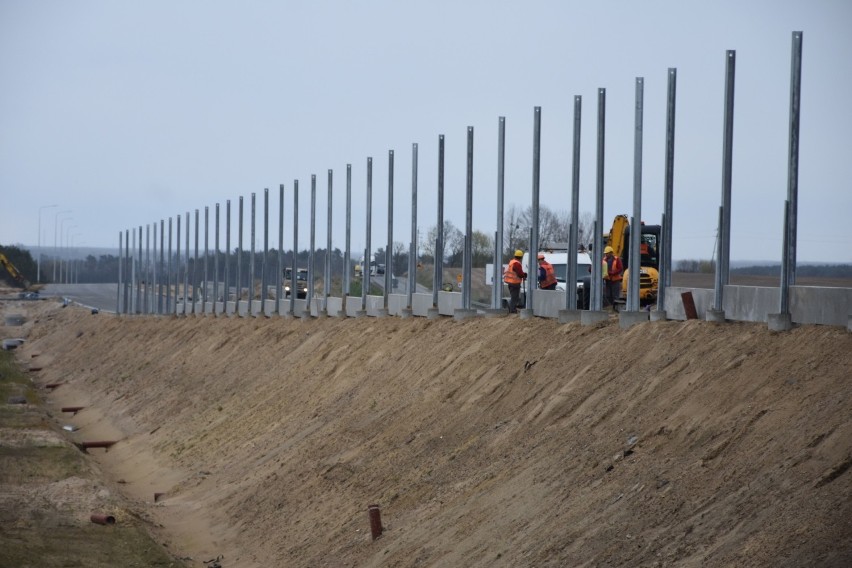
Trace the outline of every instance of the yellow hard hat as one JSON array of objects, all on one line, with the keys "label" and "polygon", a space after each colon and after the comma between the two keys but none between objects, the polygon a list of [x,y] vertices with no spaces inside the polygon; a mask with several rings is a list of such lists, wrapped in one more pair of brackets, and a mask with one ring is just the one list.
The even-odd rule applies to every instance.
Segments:
[{"label": "yellow hard hat", "polygon": [[615,252],[611,246],[606,246],[604,250],[604,254],[610,254]]},{"label": "yellow hard hat", "polygon": [[517,257],[523,257],[523,251],[519,249],[517,250],[515,250],[514,256]]}]

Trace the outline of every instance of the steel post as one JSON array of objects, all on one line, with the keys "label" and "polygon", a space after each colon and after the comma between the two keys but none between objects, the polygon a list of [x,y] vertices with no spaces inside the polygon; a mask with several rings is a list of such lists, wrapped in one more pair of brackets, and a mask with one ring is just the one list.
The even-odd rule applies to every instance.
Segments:
[{"label": "steel post", "polygon": [[168,252],[167,271],[168,275],[167,280],[167,289],[165,313],[169,314],[172,313],[172,293],[173,271],[173,259],[172,255],[173,233],[173,228],[172,217],[169,217],[168,230],[169,237],[168,238]]},{"label": "steel post", "polygon": [[729,284],[729,271],[731,224],[732,163],[732,156],[734,117],[735,72],[736,52],[729,49],[726,53],[726,70],[724,116],[723,161],[722,190],[722,222],[719,235],[718,262],[721,285],[717,293],[717,299],[714,307],[718,312],[723,310],[723,294],[724,286]]},{"label": "steel post", "polygon": [[444,184],[445,162],[445,135],[439,135],[438,154],[438,166],[437,195],[438,199],[437,210],[437,221],[435,251],[435,284],[433,288],[433,309],[438,307],[439,296],[438,294],[443,285],[444,240]]},{"label": "steel post", "polygon": [[603,237],[604,187],[605,139],[606,89],[598,88],[596,166],[596,209],[593,233],[593,244],[591,253],[592,263],[592,290],[590,307],[591,311],[601,311],[603,307],[603,292],[602,285],[603,281],[602,262]]},{"label": "steel post", "polygon": [[413,300],[413,295],[416,288],[417,248],[417,204],[418,160],[418,143],[412,143],[412,183],[411,206],[411,233],[408,268],[407,308],[412,310]]},{"label": "steel post", "polygon": [[214,249],[213,292],[213,314],[217,315],[217,303],[219,299],[219,261],[220,239],[220,207],[219,203],[215,203],[214,226]]},{"label": "steel post", "polygon": [[633,212],[630,224],[630,257],[628,265],[629,270],[627,306],[628,311],[640,311],[640,294],[641,257],[640,253],[641,233],[641,209],[643,142],[644,86],[644,80],[641,76],[635,79],[635,111],[634,144],[633,201]]},{"label": "steel post", "polygon": [[238,242],[236,276],[236,311],[239,312],[239,303],[242,297],[243,283],[242,270],[243,250],[243,240],[244,230],[243,221],[244,217],[243,196],[240,196],[238,206]]},{"label": "steel post", "polygon": [[230,240],[231,232],[231,204],[230,200],[226,200],[225,227],[225,259],[223,293],[225,311],[227,314],[227,303],[230,299],[230,278],[231,252],[231,244]]},{"label": "steel post", "polygon": [[677,72],[676,68],[668,68],[668,75],[666,135],[665,152],[665,169],[664,210],[662,228],[662,254],[658,253],[661,266],[660,277],[658,284],[658,309],[666,310],[666,304],[665,289],[671,285],[672,267],[672,247],[673,241],[672,237],[673,219],[673,185],[674,163],[676,94]]},{"label": "steel post", "polygon": [[389,295],[392,288],[393,276],[393,190],[394,164],[394,151],[389,149],[388,174],[388,207],[387,230],[387,247],[385,253],[385,282],[383,298],[383,306],[386,310],[389,306]]},{"label": "steel post", "polygon": [[248,289],[248,315],[255,315],[253,305],[255,294],[254,282],[256,275],[256,193],[252,192],[251,197],[250,228],[250,247]]},{"label": "steel post", "polygon": [[790,98],[790,105],[788,159],[788,188],[787,197],[789,213],[789,221],[786,253],[789,257],[788,278],[788,285],[795,285],[797,269],[797,225],[798,189],[800,109],[801,101],[801,75],[803,36],[803,32],[799,31],[792,31]]},{"label": "steel post", "polygon": [[530,238],[528,275],[527,284],[526,308],[533,311],[534,305],[533,301],[537,280],[537,269],[534,265],[539,248],[539,210],[540,188],[541,112],[541,107],[536,106],[534,110],[534,126],[532,184],[532,230]]},{"label": "steel post", "polygon": [[327,311],[328,301],[331,291],[331,282],[332,272],[331,265],[332,243],[332,218],[333,196],[333,170],[329,169],[327,175],[327,243],[324,266],[324,284],[323,288],[324,292],[323,309]]},{"label": "steel post", "polygon": [[199,247],[200,213],[199,209],[195,209],[194,244],[194,256],[193,263],[192,286],[193,292],[192,297],[193,306],[192,314],[198,314],[199,284],[199,272],[198,268],[199,260]]},{"label": "steel post", "polygon": [[299,184],[298,180],[294,180],[293,199],[294,199],[293,212],[293,245],[291,265],[291,273],[289,303],[289,312],[291,316],[295,314],[295,301],[297,294],[297,267],[298,245],[298,213],[299,209],[298,202]]},{"label": "steel post", "polygon": [[[316,211],[316,175],[312,173],[311,180],[311,193],[310,216],[310,231],[309,256],[307,282],[307,291],[306,295],[308,310],[310,314],[313,298],[315,270],[314,272],[315,252]],[[294,272],[293,277],[293,284],[295,285],[296,274]]]},{"label": "steel post", "polygon": [[343,283],[342,287],[343,307],[344,314],[346,310],[346,299],[350,293],[351,255],[351,168],[351,164],[347,164],[346,169],[346,218],[345,241],[345,248],[343,272]]},{"label": "steel post", "polygon": [[283,248],[284,214],[284,184],[279,184],[279,230],[277,262],[276,270],[277,274],[275,281],[275,315],[280,314],[282,295],[282,283],[284,267],[283,264]]},{"label": "steel post", "polygon": [[372,229],[371,225],[372,213],[372,158],[368,156],[367,161],[366,194],[366,239],[365,256],[362,265],[362,304],[361,309],[366,311],[367,305],[367,296],[371,286],[372,276],[371,271],[372,259],[371,236]]},{"label": "steel post", "polygon": [[[160,220],[160,244],[159,248],[158,287],[158,299],[157,303],[158,307],[158,314],[162,315],[165,309],[163,293],[163,279],[167,276],[164,270],[165,266],[164,259],[164,236],[165,231],[164,230],[165,224],[163,219]],[[166,279],[166,290],[169,282]]]},{"label": "steel post", "polygon": [[264,218],[263,222],[264,246],[264,253],[261,268],[261,287],[260,292],[261,310],[261,314],[266,314],[265,305],[268,294],[268,270],[267,270],[269,250],[269,191],[266,187],[264,190]]},{"label": "steel post", "polygon": [[498,144],[497,167],[497,214],[493,266],[492,309],[500,309],[502,302],[502,294],[503,290],[502,273],[504,217],[505,158],[505,117],[500,116],[498,120]]},{"label": "steel post", "polygon": [[577,282],[578,278],[577,265],[579,218],[580,168],[580,153],[582,102],[582,97],[577,94],[574,98],[574,120],[573,143],[572,174],[571,213],[567,262],[565,305],[565,310],[575,310],[577,306]]},{"label": "steel post", "polygon": [[473,207],[473,169],[474,147],[474,126],[468,126],[467,131],[466,204],[464,255],[463,260],[462,307],[466,310],[471,310],[471,282],[470,282],[472,271],[472,243],[473,229],[472,225]]}]

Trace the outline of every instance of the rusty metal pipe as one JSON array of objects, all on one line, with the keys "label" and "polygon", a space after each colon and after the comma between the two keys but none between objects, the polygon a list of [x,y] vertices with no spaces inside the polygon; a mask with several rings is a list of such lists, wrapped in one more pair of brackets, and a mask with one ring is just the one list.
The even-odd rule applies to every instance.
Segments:
[{"label": "rusty metal pipe", "polygon": [[154,501],[155,503],[159,501],[165,494],[164,492],[155,492],[154,495]]},{"label": "rusty metal pipe", "polygon": [[116,523],[115,517],[105,514],[95,513],[90,516],[90,521],[97,524],[106,525],[112,525]]},{"label": "rusty metal pipe", "polygon": [[685,314],[687,319],[698,319],[698,316],[693,296],[691,291],[681,293],[682,302],[684,307]]},{"label": "rusty metal pipe", "polygon": [[49,389],[53,389],[65,384],[60,382],[61,383],[49,383],[44,385],[43,388]]},{"label": "rusty metal pipe", "polygon": [[383,531],[379,506],[375,504],[368,506],[368,510],[372,540],[375,540],[381,536]]},{"label": "rusty metal pipe", "polygon": [[86,407],[83,406],[71,406],[69,407],[61,407],[61,412],[67,412],[75,414]]},{"label": "rusty metal pipe", "polygon": [[37,372],[42,370],[42,367],[29,367],[28,371],[31,372]]}]

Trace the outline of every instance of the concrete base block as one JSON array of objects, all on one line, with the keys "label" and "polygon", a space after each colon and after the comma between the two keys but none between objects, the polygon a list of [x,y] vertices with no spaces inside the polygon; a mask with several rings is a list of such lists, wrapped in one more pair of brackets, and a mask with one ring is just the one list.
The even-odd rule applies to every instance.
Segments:
[{"label": "concrete base block", "polygon": [[427,319],[431,320],[438,319],[440,316],[440,312],[439,308],[435,307],[431,308],[427,308]]},{"label": "concrete base block", "polygon": [[463,321],[476,318],[478,314],[476,310],[468,309],[456,309],[454,312],[453,317],[455,321]]},{"label": "concrete base block", "polygon": [[328,317],[328,311],[324,309],[320,309],[322,310],[318,310],[317,315],[318,318],[323,319]]},{"label": "concrete base block", "polygon": [[367,311],[365,310],[356,310],[354,316],[356,318],[363,318],[367,316]]},{"label": "concrete base block", "polygon": [[519,311],[519,315],[520,319],[530,319],[534,317],[534,311],[531,309],[520,309]]},{"label": "concrete base block", "polygon": [[848,331],[852,332],[852,315],[850,315],[848,319],[847,328]]},{"label": "concrete base block", "polygon": [[558,319],[559,323],[563,324],[567,323],[578,322],[581,320],[581,310],[567,310],[563,309],[558,311]]},{"label": "concrete base block", "polygon": [[723,323],[726,321],[725,316],[725,310],[706,309],[706,321],[711,322]]},{"label": "concrete base block", "polygon": [[793,326],[791,314],[787,313],[782,313],[778,314],[767,314],[768,324],[769,331],[787,331],[791,330]]},{"label": "concrete base block", "polygon": [[346,318],[348,313],[344,310],[338,310],[337,312],[333,313],[333,317],[342,318]]},{"label": "concrete base block", "polygon": [[596,325],[602,322],[608,322],[611,313],[607,311],[582,311],[580,319],[581,325],[585,326]]},{"label": "concrete base block", "polygon": [[379,318],[384,318],[389,316],[389,312],[388,308],[378,308],[376,311],[376,317]]},{"label": "concrete base block", "polygon": [[650,321],[667,321],[667,314],[665,310],[651,310],[650,313]]},{"label": "concrete base block", "polygon": [[484,317],[489,318],[505,317],[509,312],[505,309],[497,309],[489,308],[484,310]]},{"label": "concrete base block", "polygon": [[413,313],[412,309],[408,308],[403,308],[400,312],[400,317],[403,319],[408,319],[412,317],[413,317]]},{"label": "concrete base block", "polygon": [[649,312],[645,311],[623,311],[619,313],[619,326],[623,329],[628,329],[636,324],[649,321]]}]

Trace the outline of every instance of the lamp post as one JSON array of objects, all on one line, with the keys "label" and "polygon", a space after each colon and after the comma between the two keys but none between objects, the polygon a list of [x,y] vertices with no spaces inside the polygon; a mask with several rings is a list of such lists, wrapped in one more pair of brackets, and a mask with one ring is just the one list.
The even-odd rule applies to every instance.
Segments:
[{"label": "lamp post", "polygon": [[53,208],[59,206],[54,204],[40,207],[38,213],[38,248],[39,250],[37,258],[37,283],[40,283],[40,262],[42,254],[41,247],[41,214],[44,209]]},{"label": "lamp post", "polygon": [[[75,280],[78,275],[79,268],[78,263],[78,259],[75,259],[70,263],[71,269],[69,272],[69,276],[67,279],[69,284],[73,284],[76,283]],[[76,249],[83,243],[76,242],[76,237],[83,236],[83,233],[75,233],[70,236],[71,242],[72,254],[77,255],[78,253]]]},{"label": "lamp post", "polygon": [[[61,236],[64,236],[64,240],[61,241],[60,244],[62,248],[62,253],[63,259],[67,254],[69,235],[71,230],[78,227],[75,225],[71,225],[64,228],[64,231]],[[68,262],[69,261],[65,260],[65,281],[67,281],[68,271]],[[62,261],[60,261],[60,281],[63,281],[62,266]],[[74,220],[72,218],[66,220]],[[60,226],[64,225],[61,222]]]},{"label": "lamp post", "polygon": [[57,242],[57,238],[59,233],[58,228],[58,221],[60,216],[71,213],[71,210],[66,210],[55,213],[54,240],[54,257],[52,275],[52,280],[55,284],[56,280],[56,259],[58,255]]}]

